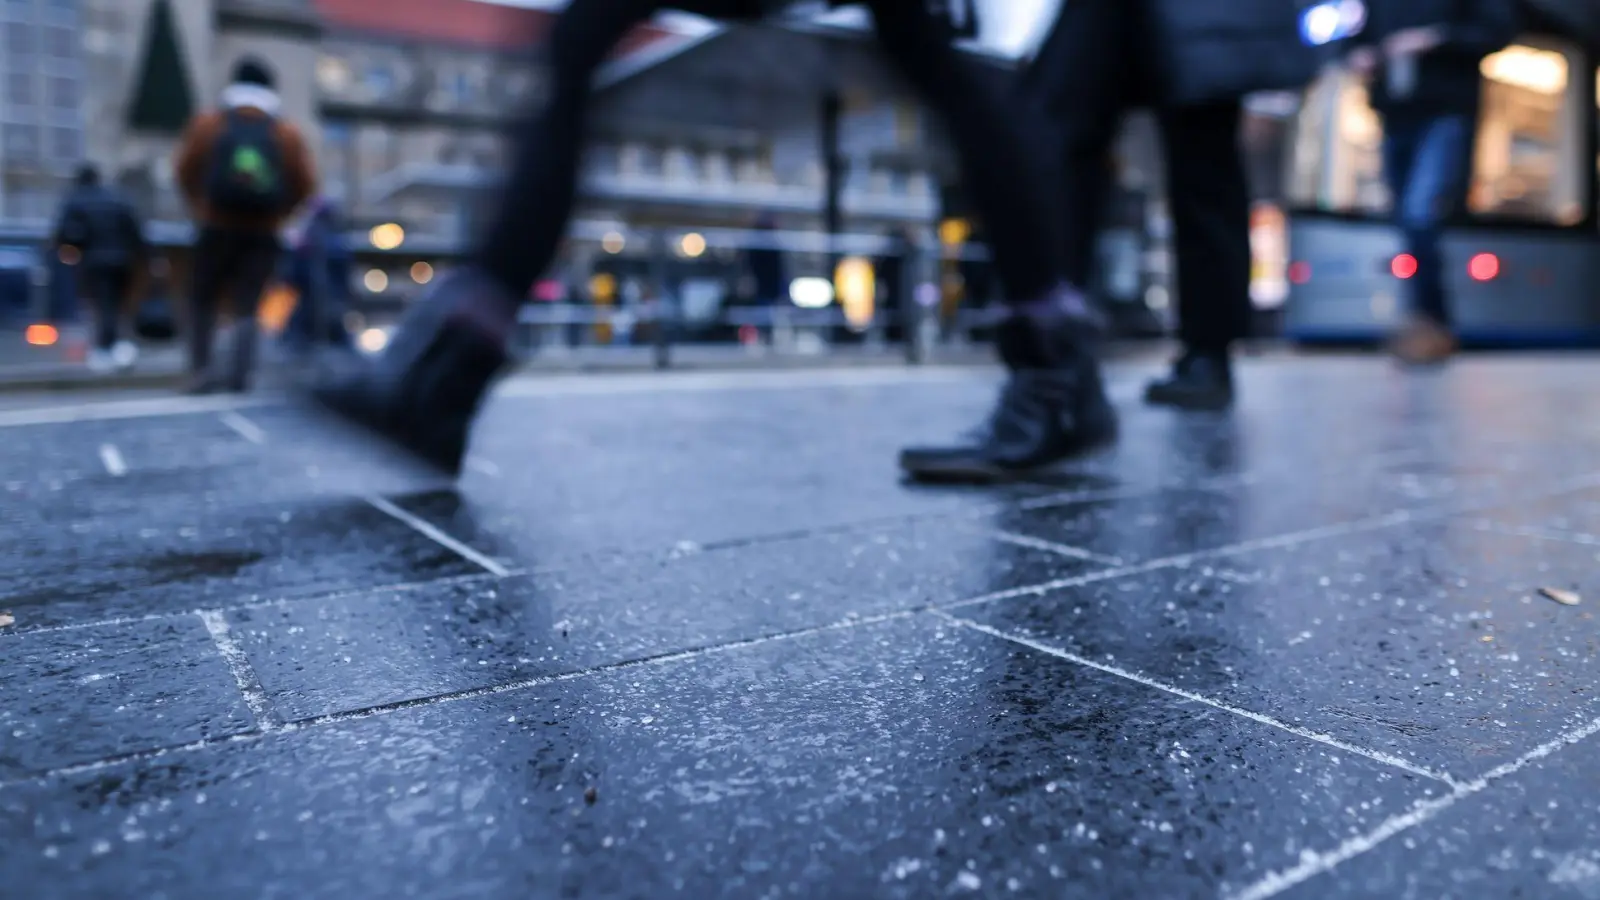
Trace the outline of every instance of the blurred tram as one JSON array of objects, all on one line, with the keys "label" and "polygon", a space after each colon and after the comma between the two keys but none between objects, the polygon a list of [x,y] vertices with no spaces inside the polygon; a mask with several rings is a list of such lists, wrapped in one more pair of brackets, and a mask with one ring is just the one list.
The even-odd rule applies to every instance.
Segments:
[{"label": "blurred tram", "polygon": [[[1570,37],[1542,27],[1482,61],[1484,92],[1466,207],[1448,228],[1444,244],[1447,284],[1462,343],[1477,346],[1600,346],[1600,221],[1596,214],[1597,128],[1597,61],[1594,53]],[[1292,135],[1288,177],[1290,258],[1284,332],[1298,344],[1359,344],[1383,339],[1406,312],[1402,281],[1415,273],[1415,261],[1400,253],[1398,233],[1388,224],[1390,200],[1381,169],[1381,122],[1368,106],[1363,82],[1338,69],[1323,76],[1305,94]]]}]

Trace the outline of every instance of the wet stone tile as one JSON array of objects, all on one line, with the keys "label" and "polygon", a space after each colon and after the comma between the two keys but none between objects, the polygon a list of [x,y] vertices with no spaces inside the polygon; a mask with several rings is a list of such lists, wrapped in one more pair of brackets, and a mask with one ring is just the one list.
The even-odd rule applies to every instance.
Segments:
[{"label": "wet stone tile", "polygon": [[1298,900],[1382,897],[1398,900],[1434,900],[1438,898],[1523,897],[1556,900],[1589,900],[1600,895],[1600,823],[1594,814],[1593,798],[1600,789],[1600,742],[1591,736],[1492,784],[1489,788],[1452,806],[1329,873],[1309,880],[1281,896]]},{"label": "wet stone tile", "polygon": [[1423,505],[1427,500],[1388,491],[1363,491],[1299,481],[1270,480],[1210,489],[1170,489],[1127,498],[1070,503],[1043,509],[1019,510],[996,517],[996,523],[1009,532],[1086,550],[1131,564],[1303,531],[1358,521]]},{"label": "wet stone tile", "polygon": [[766,636],[1041,583],[1092,570],[1092,562],[1001,542],[972,523],[938,520],[881,532],[832,534],[697,553],[673,559],[609,560],[518,578],[403,591],[385,591],[234,612],[235,632],[283,714],[299,719]]},{"label": "wet stone tile", "polygon": [[58,632],[0,635],[0,781],[71,765],[238,733],[255,727],[234,681],[203,624],[193,616],[160,621],[97,627]]},{"label": "wet stone tile", "polygon": [[1076,587],[1038,598],[1005,601],[959,610],[978,622],[1193,691],[1466,778],[1484,771],[1600,712],[1594,685],[1600,681],[1600,622],[1587,604],[1569,608],[1537,595],[1540,587],[1557,587],[1600,598],[1600,549],[1571,543],[1485,533],[1458,520],[1411,524]]},{"label": "wet stone tile", "polygon": [[1482,527],[1532,535],[1543,535],[1600,545],[1600,488],[1592,488],[1513,504],[1486,511],[1474,517],[1474,521]]},{"label": "wet stone tile", "polygon": [[[964,490],[931,489],[902,483],[896,460],[901,445],[921,435],[943,439],[971,426],[994,396],[988,384],[831,389],[640,394],[597,397],[504,398],[493,403],[475,431],[470,454],[493,464],[500,475],[490,478],[470,469],[460,489],[475,526],[496,539],[497,552],[524,567],[542,567],[562,558],[595,553],[665,549],[685,541],[708,546],[923,515],[962,514],[1010,499],[1063,489],[1059,484]],[[1070,476],[1067,487],[1105,485],[1103,476]]]},{"label": "wet stone tile", "polygon": [[832,632],[503,694],[423,707],[0,792],[0,841],[9,849],[9,883],[73,894],[107,889],[177,898],[257,893],[268,884],[276,896],[523,896],[530,889],[561,896],[938,896],[948,891],[1021,896],[1208,896],[1366,828],[1435,789],[1395,771],[1239,718],[1207,712],[1158,692],[977,634],[918,618]]},{"label": "wet stone tile", "polygon": [[105,445],[114,446],[130,470],[150,471],[243,462],[255,457],[258,449],[227,428],[214,413],[161,417],[157,420],[131,419],[10,427],[4,429],[6,453],[0,460],[0,484],[47,484],[54,480],[97,479],[108,475],[100,450]]},{"label": "wet stone tile", "polygon": [[478,567],[397,520],[357,499],[339,498],[240,508],[196,508],[181,512],[166,510],[142,520],[106,518],[39,530],[10,540],[6,557],[0,561],[0,607],[15,611],[23,628],[130,615],[186,611],[210,605],[232,605],[256,600],[410,582],[480,572]]}]

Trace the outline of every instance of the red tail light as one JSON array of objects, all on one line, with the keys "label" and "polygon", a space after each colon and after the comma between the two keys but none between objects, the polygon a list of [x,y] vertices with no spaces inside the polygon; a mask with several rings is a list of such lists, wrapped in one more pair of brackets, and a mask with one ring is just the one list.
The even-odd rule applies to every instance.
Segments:
[{"label": "red tail light", "polygon": [[1484,282],[1492,280],[1500,274],[1501,268],[1500,261],[1497,256],[1491,253],[1479,253],[1470,260],[1468,270],[1470,277],[1477,281]]}]

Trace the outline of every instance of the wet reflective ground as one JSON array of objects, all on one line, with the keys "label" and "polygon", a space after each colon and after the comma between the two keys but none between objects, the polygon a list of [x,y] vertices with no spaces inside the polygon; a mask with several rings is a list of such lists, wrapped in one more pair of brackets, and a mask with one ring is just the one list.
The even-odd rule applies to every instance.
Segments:
[{"label": "wet reflective ground", "polygon": [[901,442],[953,435],[983,413],[994,384],[972,373],[877,371],[623,377],[513,382],[491,406],[458,489],[424,477],[282,403],[139,400],[102,407],[0,409],[0,781],[0,897],[933,897],[1600,897],[1600,622],[1600,360],[1475,359],[1437,373],[1401,373],[1376,360],[1256,360],[1242,369],[1243,407],[1229,415],[1176,415],[1130,402],[1145,371],[1118,370],[1125,441],[1040,483],[989,490],[922,489],[898,483],[893,458]]}]

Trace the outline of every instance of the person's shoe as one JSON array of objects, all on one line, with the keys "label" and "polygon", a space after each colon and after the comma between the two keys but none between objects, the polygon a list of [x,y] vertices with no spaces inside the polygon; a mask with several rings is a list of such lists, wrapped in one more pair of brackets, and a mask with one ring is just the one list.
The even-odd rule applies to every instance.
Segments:
[{"label": "person's shoe", "polygon": [[115,367],[121,371],[127,371],[133,368],[139,357],[138,347],[130,341],[121,340],[114,345],[110,352]]},{"label": "person's shoe", "polygon": [[996,330],[997,346],[1010,374],[988,422],[959,443],[949,446],[906,448],[900,454],[900,467],[912,479],[933,482],[992,483],[1019,479],[1114,441],[1118,430],[1116,414],[1106,395],[1094,349],[1100,326],[1088,313],[1076,292],[1058,292],[1064,301],[1047,311],[1025,310],[1011,314]]},{"label": "person's shoe", "polygon": [[1447,328],[1426,318],[1417,318],[1412,321],[1395,336],[1391,343],[1391,351],[1399,362],[1411,365],[1432,365],[1442,363],[1453,357],[1458,349],[1457,340]]},{"label": "person's shoe", "polygon": [[453,476],[460,473],[471,425],[489,387],[508,361],[506,343],[511,325],[504,310],[514,309],[502,290],[477,273],[462,271],[442,280],[410,310],[381,355],[366,360],[350,354],[341,354],[342,369],[326,373],[310,390],[311,398],[331,412],[381,436],[431,466]]},{"label": "person's shoe", "polygon": [[110,374],[116,370],[116,364],[111,351],[97,347],[89,350],[85,359],[85,364],[91,373],[99,375]]},{"label": "person's shoe", "polygon": [[1184,353],[1175,363],[1170,374],[1147,385],[1145,396],[1145,403],[1188,410],[1221,410],[1233,405],[1234,389],[1230,362],[1227,353],[1205,353],[1190,351]]},{"label": "person's shoe", "polygon": [[204,396],[218,392],[220,386],[214,376],[203,372],[190,375],[181,389],[181,393],[188,396]]}]

